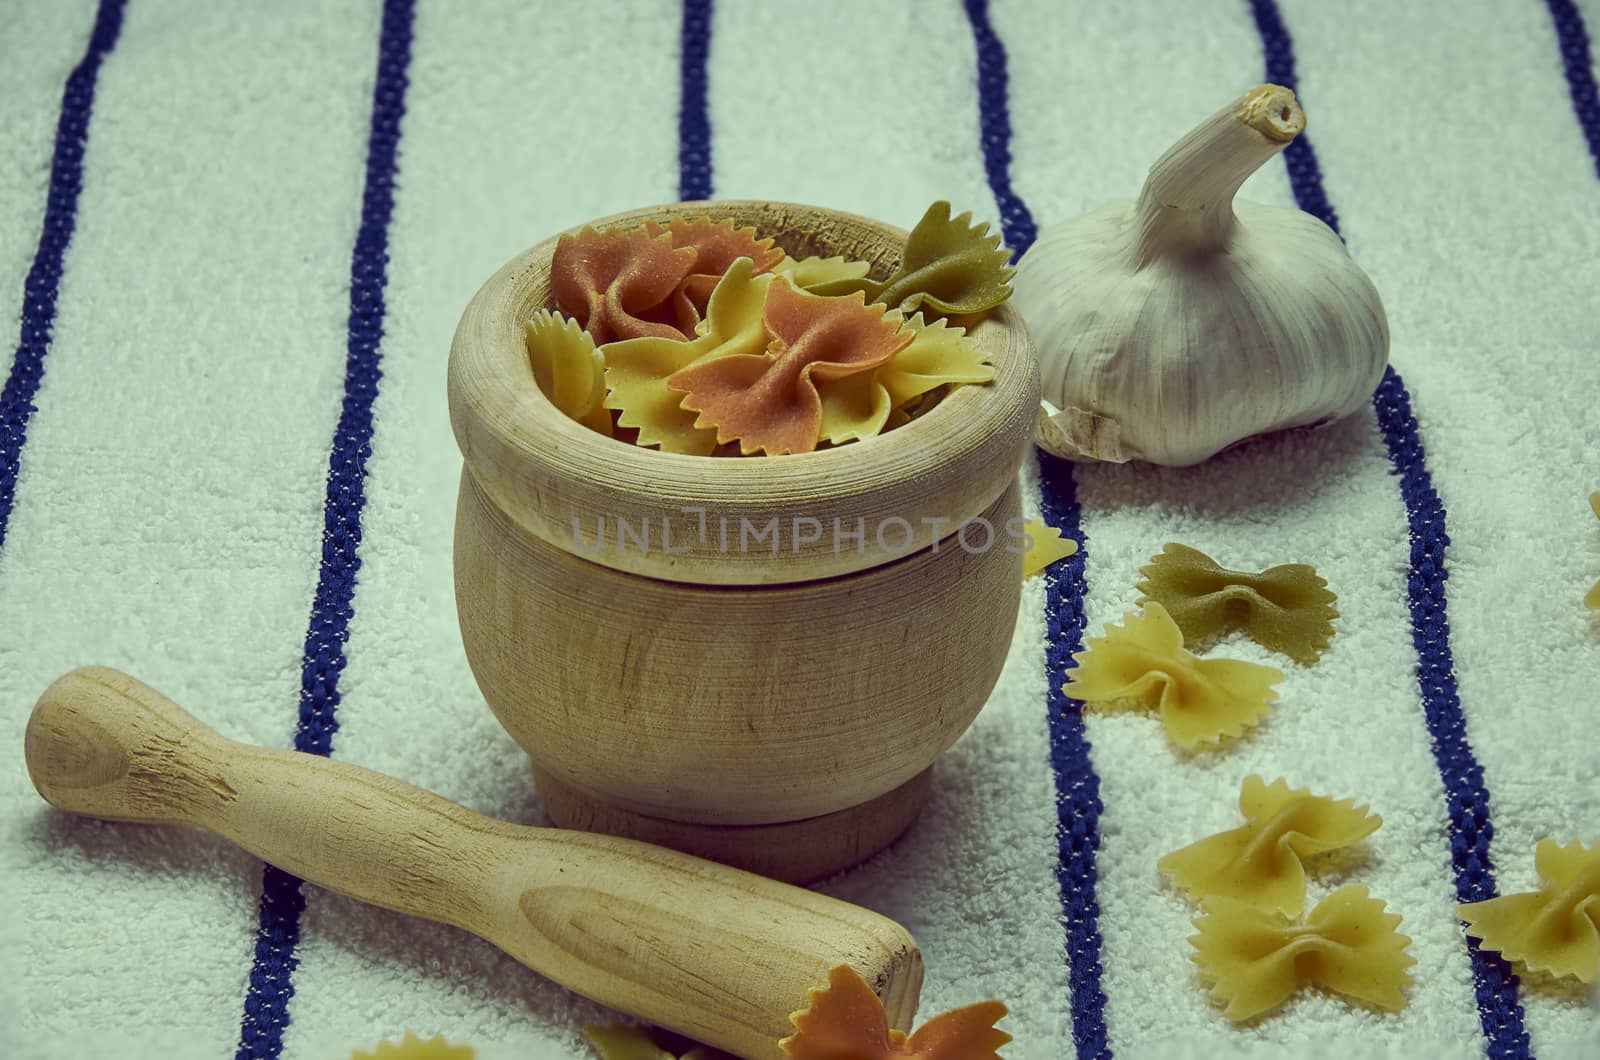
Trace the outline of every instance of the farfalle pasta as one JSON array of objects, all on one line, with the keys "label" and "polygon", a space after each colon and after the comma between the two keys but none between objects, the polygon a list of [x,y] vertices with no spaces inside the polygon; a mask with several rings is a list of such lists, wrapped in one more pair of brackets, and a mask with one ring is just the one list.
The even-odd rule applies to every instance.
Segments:
[{"label": "farfalle pasta", "polygon": [[1160,603],[1179,626],[1187,643],[1201,642],[1237,627],[1263,646],[1286,655],[1305,666],[1313,665],[1329,644],[1338,612],[1332,606],[1337,599],[1312,566],[1301,564],[1279,565],[1256,574],[1223,568],[1203,552],[1171,542],[1141,570],[1143,600]]},{"label": "farfalle pasta", "polygon": [[674,217],[665,226],[651,220],[645,223],[644,231],[652,237],[667,236],[674,247],[692,249],[696,255],[686,275],[673,294],[673,308],[679,329],[686,335],[693,334],[707,308],[709,298],[719,281],[736,260],[751,259],[753,273],[758,275],[768,272],[785,259],[784,253],[774,247],[772,238],[758,239],[754,228],[736,228],[731,220],[714,224],[708,217],[691,220]]},{"label": "farfalle pasta", "polygon": [[1274,668],[1237,660],[1198,658],[1184,649],[1182,632],[1160,604],[1151,602],[1138,614],[1125,615],[1122,625],[1109,625],[1101,637],[1089,639],[1086,650],[1073,655],[1075,665],[1065,689],[1068,695],[1083,701],[1114,704],[1122,701],[1156,706],[1171,741],[1188,752],[1242,734],[1260,723],[1276,698],[1274,687],[1284,676]]},{"label": "farfalle pasta", "polygon": [[[529,351],[538,384],[565,414],[619,440],[674,453],[709,456],[785,455],[861,441],[912,422],[958,386],[987,384],[995,377],[985,349],[965,330],[1010,295],[1008,255],[985,225],[972,225],[969,213],[952,219],[949,203],[935,203],[908,238],[900,266],[888,280],[872,280],[869,263],[837,257],[788,258],[774,235],[707,217],[650,220],[637,228],[599,231],[591,226],[557,240],[549,280],[555,315],[544,309],[529,324]],[[589,337],[603,369],[604,391],[597,403],[576,392],[581,348],[551,324],[553,318],[572,320]],[[961,313],[960,326],[942,318]]]},{"label": "farfalle pasta", "polygon": [[1522,962],[1529,970],[1591,983],[1600,978],[1600,842],[1587,846],[1576,840],[1563,845],[1548,837],[1536,844],[1534,864],[1542,886],[1536,891],[1506,895],[1458,907],[1458,914],[1466,924],[1466,933],[1480,940],[1482,948],[1500,953],[1505,959]]},{"label": "farfalle pasta", "polygon": [[870,301],[912,314],[921,306],[943,315],[966,315],[984,312],[1004,302],[1010,296],[1010,252],[1001,246],[1000,233],[991,234],[987,224],[973,224],[970,212],[952,218],[949,202],[935,202],[910,233],[900,267],[886,280],[844,279],[816,286],[816,292],[834,295],[862,291]]},{"label": "farfalle pasta", "polygon": [[692,366],[725,357],[760,356],[771,342],[762,314],[773,275],[755,276],[753,261],[743,259],[734,263],[708,299],[708,312],[692,341],[657,338],[643,338],[614,343],[601,349],[605,365],[605,407],[619,411],[618,426],[637,429],[637,444],[676,453],[710,455],[718,446],[716,430],[696,426],[697,413],[683,408],[683,392],[669,388],[668,380],[677,373]]},{"label": "farfalle pasta", "polygon": [[372,1052],[357,1050],[351,1054],[350,1060],[474,1060],[476,1049],[466,1045],[453,1045],[442,1036],[423,1039],[408,1030],[400,1042],[384,1041],[378,1043]]},{"label": "farfalle pasta", "polygon": [[551,291],[558,311],[575,320],[600,345],[619,339],[653,336],[683,339],[687,334],[675,325],[671,299],[694,265],[698,255],[692,247],[675,247],[668,233],[652,236],[643,229],[601,232],[586,226],[577,235],[565,234],[557,242],[551,265]]},{"label": "farfalle pasta", "polygon": [[1292,789],[1282,778],[1268,785],[1258,774],[1243,780],[1238,804],[1248,823],[1241,827],[1216,834],[1162,857],[1157,867],[1195,902],[1219,896],[1294,916],[1303,908],[1306,894],[1305,858],[1350,846],[1377,831],[1382,819],[1349,800],[1338,801],[1303,789]]},{"label": "farfalle pasta", "polygon": [[1224,1015],[1234,1022],[1244,1022],[1278,1008],[1304,985],[1314,984],[1391,1012],[1404,1007],[1415,959],[1407,952],[1411,939],[1397,931],[1403,918],[1386,912],[1384,902],[1371,897],[1365,887],[1351,884],[1320,901],[1300,922],[1248,903],[1220,897],[1206,900],[1202,916],[1193,922],[1199,933],[1190,937],[1196,963],[1213,999],[1224,1005]]},{"label": "farfalle pasta", "polygon": [[819,440],[822,406],[816,383],[874,369],[911,344],[912,335],[903,332],[877,308],[865,306],[861,296],[826,298],[800,291],[781,276],[769,286],[762,319],[773,340],[765,353],[720,356],[678,371],[668,381],[669,388],[683,393],[682,408],[698,412],[696,428],[715,428],[719,443],[737,440],[744,454],[760,451],[773,455],[812,451]]},{"label": "farfalle pasta", "polygon": [[808,289],[824,284],[845,282],[864,279],[870,270],[870,264],[864,261],[852,261],[841,256],[825,257],[812,256],[802,259],[784,258],[774,267],[774,271],[787,277],[798,287]]},{"label": "farfalle pasta", "polygon": [[1075,539],[1064,537],[1060,530],[1045,523],[1043,519],[1036,516],[1025,523],[1022,530],[1028,542],[1023,556],[1023,579],[1039,575],[1055,563],[1078,553],[1079,545]]},{"label": "farfalle pasta", "polygon": [[797,1033],[778,1042],[781,1050],[794,1060],[1001,1060],[998,1052],[1012,1037],[994,1026],[1009,1010],[999,1001],[989,1001],[946,1012],[927,1021],[910,1036],[890,1028],[881,1000],[851,967],[841,965],[831,970],[828,988],[810,991],[807,1008],[790,1015]]},{"label": "farfalle pasta", "polygon": [[611,413],[604,407],[605,389],[605,364],[590,335],[581,329],[577,322],[542,309],[525,326],[525,340],[536,382],[555,406],[566,415],[603,434],[612,435]]},{"label": "farfalle pasta", "polygon": [[823,381],[817,384],[822,407],[821,439],[833,444],[874,436],[884,430],[893,411],[907,408],[924,395],[948,385],[984,383],[993,379],[994,369],[986,363],[984,351],[966,338],[963,328],[948,326],[943,319],[926,324],[920,311],[903,324],[900,331],[912,337],[907,346],[883,365],[871,371]]}]

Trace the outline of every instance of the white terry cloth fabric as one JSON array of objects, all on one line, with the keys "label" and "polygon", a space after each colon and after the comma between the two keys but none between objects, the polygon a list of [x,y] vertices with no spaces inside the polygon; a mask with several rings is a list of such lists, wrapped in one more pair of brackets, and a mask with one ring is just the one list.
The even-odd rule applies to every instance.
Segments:
[{"label": "white terry cloth fabric", "polygon": [[[0,699],[11,706],[3,718],[4,930],[8,997],[0,1055],[81,1055],[85,1042],[190,1043],[199,1056],[230,1054],[236,1041],[255,922],[260,864],[218,839],[165,828],[120,827],[41,812],[19,753],[29,705],[52,678],[92,661],[134,671],[236,739],[285,747],[293,728],[306,617],[320,551],[321,487],[341,398],[350,256],[358,216],[376,20],[369,4],[279,4],[271,17],[245,20],[218,4],[177,1],[128,5],[119,46],[101,70],[74,238],[67,256],[54,335],[0,565]],[[61,97],[61,55],[82,55],[94,6],[74,4],[37,38],[58,79],[29,92],[30,128],[53,128]],[[2,247],[8,277],[31,262],[45,203],[7,192]],[[25,177],[35,191],[50,162],[36,134],[17,144],[30,160]],[[6,33],[4,67],[31,54],[33,40]],[[8,344],[17,334],[20,284],[6,293]]]},{"label": "white terry cloth fabric", "polygon": [[[102,69],[56,328],[0,561],[0,697],[10,704],[0,776],[0,955],[0,1056],[222,1056],[235,1051],[256,929],[261,865],[221,841],[187,831],[75,820],[42,807],[17,754],[28,705],[49,680],[75,664],[105,662],[145,678],[230,737],[280,748],[292,742],[307,614],[316,582],[328,448],[342,397],[351,252],[360,210],[381,5],[303,1],[246,9],[181,0],[130,0],[120,41]],[[1181,758],[1149,715],[1088,715],[1101,792],[1099,894],[1106,1029],[1116,1056],[1346,1056],[1483,1055],[1471,971],[1454,910],[1444,795],[1418,696],[1406,590],[1407,516],[1372,413],[1329,429],[1255,444],[1196,469],[1078,468],[1088,552],[1088,634],[1133,608],[1138,566],[1172,539],[1242,568],[1311,561],[1340,595],[1339,633],[1321,664],[1306,670],[1236,637],[1212,650],[1284,669],[1280,703],[1259,736],[1224,752]],[[1413,4],[1282,2],[1326,186],[1353,252],[1382,290],[1451,534],[1449,600],[1461,700],[1491,797],[1501,891],[1532,886],[1532,844],[1544,835],[1600,839],[1599,755],[1585,725],[1600,664],[1600,624],[1577,601],[1600,572],[1600,532],[1583,499],[1600,485],[1593,293],[1600,288],[1600,185],[1570,104],[1548,15],[1533,0],[1457,5],[1447,22]],[[456,633],[449,553],[459,462],[444,408],[444,362],[457,316],[481,281],[522,248],[588,218],[677,197],[680,8],[672,3],[454,5],[422,0],[416,18],[389,256],[388,310],[358,578],[333,752],[508,820],[545,824],[522,755],[480,700]],[[936,197],[997,221],[980,142],[973,35],[960,3],[716,5],[708,66],[716,195],[813,201],[909,226]],[[985,714],[939,765],[931,804],[905,841],[823,889],[895,916],[916,934],[929,962],[922,1014],[999,996],[1019,1060],[1073,1055],[1046,712],[1044,585],[1027,584],[1011,658]],[[1191,909],[1155,875],[1159,855],[1236,822],[1238,784],[1251,771],[1370,803],[1386,822],[1361,857],[1313,878],[1313,897],[1359,881],[1403,915],[1419,962],[1408,1009],[1382,1016],[1312,990],[1268,1018],[1237,1029],[1205,997],[1186,952]],[[1261,47],[1246,4],[1073,4],[995,0],[991,18],[1009,53],[1013,183],[1042,227],[1137,190],[1147,164],[1198,119],[1262,77]],[[479,939],[308,888],[283,1057],[333,1059],[409,1029],[475,1045],[481,1057],[582,1057],[580,1024],[618,1017],[541,979]],[[61,84],[83,50],[96,5],[78,0],[0,12],[0,312],[14,327],[41,220]],[[1520,996],[1536,1055],[1577,1058],[1600,1048],[1600,1000],[1530,984]],[[1291,205],[1283,164],[1274,162],[1242,194]],[[1039,507],[1036,467],[1023,468],[1030,514]]]}]

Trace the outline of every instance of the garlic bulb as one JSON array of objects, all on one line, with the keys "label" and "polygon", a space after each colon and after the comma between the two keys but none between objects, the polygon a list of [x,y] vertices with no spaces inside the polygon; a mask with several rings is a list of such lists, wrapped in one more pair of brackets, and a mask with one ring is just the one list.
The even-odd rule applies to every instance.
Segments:
[{"label": "garlic bulb", "polygon": [[1304,127],[1304,114],[1290,89],[1263,84],[1203,122],[1154,163],[1138,202],[1119,202],[1046,231],[1023,258],[1013,282],[1015,301],[1027,321],[1041,363],[1044,399],[1038,444],[1072,459],[1137,460],[1179,466],[1197,463],[1238,442],[1273,430],[1331,422],[1366,405],[1384,371],[1390,338],[1378,292],[1328,225],[1300,210],[1233,201],[1245,178],[1289,144]]}]

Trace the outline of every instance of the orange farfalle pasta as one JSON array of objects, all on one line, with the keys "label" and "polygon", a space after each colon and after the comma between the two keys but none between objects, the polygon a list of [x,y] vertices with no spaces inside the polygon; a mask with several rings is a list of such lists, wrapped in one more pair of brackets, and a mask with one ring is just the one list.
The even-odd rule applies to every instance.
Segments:
[{"label": "orange farfalle pasta", "polygon": [[1306,892],[1306,876],[1302,858],[1354,845],[1379,829],[1382,818],[1353,803],[1312,794],[1306,789],[1292,789],[1282,778],[1269,785],[1260,776],[1250,775],[1243,782],[1238,804],[1248,823],[1242,827],[1214,835],[1162,857],[1157,868],[1196,901],[1221,896],[1293,915],[1303,909]]},{"label": "orange farfalle pasta", "polygon": [[1070,697],[1089,702],[1148,701],[1154,696],[1168,736],[1183,750],[1193,750],[1225,738],[1232,738],[1259,724],[1277,697],[1273,687],[1284,676],[1276,669],[1238,660],[1198,658],[1183,648],[1183,634],[1161,604],[1149,603],[1140,614],[1126,615],[1121,626],[1109,625],[1102,637],[1089,639],[1087,649],[1074,655],[1075,665],[1065,690]]},{"label": "orange farfalle pasta", "polygon": [[832,445],[873,436],[884,431],[892,411],[911,405],[918,398],[941,387],[990,382],[995,371],[987,362],[987,352],[960,327],[950,327],[941,319],[927,325],[919,312],[901,325],[901,331],[912,336],[909,345],[873,371],[820,382],[817,387],[822,404],[821,437]]},{"label": "orange farfalle pasta", "polygon": [[837,966],[830,972],[828,989],[809,991],[809,1007],[790,1016],[797,1033],[780,1041],[780,1048],[795,1060],[1001,1060],[997,1051],[1013,1039],[993,1026],[1009,1012],[1004,1004],[994,1000],[946,1012],[927,1021],[912,1036],[890,1029],[883,1005],[871,988],[848,966]]},{"label": "orange farfalle pasta", "polygon": [[1600,842],[1587,846],[1576,840],[1563,845],[1548,837],[1536,844],[1535,865],[1542,886],[1538,891],[1513,894],[1458,906],[1458,916],[1467,923],[1466,933],[1480,940],[1482,948],[1500,953],[1505,959],[1522,962],[1530,971],[1573,977],[1586,984],[1600,979]]},{"label": "orange farfalle pasta", "polygon": [[671,237],[664,233],[654,236],[643,229],[598,231],[587,226],[576,235],[562,235],[558,241],[551,264],[551,289],[558,311],[574,319],[601,345],[621,339],[645,337],[684,338],[690,333],[674,325],[675,312],[671,299],[697,260],[697,252],[691,247],[674,247]]},{"label": "orange farfalle pasta", "polygon": [[1275,566],[1258,574],[1225,569],[1201,551],[1171,542],[1140,571],[1144,579],[1137,585],[1145,600],[1160,603],[1173,618],[1191,645],[1240,626],[1258,643],[1309,667],[1329,645],[1338,613],[1332,605],[1337,599],[1311,565],[1297,564]]},{"label": "orange farfalle pasta", "polygon": [[605,407],[620,410],[619,427],[638,429],[637,444],[668,452],[710,456],[718,445],[716,431],[696,426],[696,413],[682,408],[683,394],[668,387],[668,379],[684,368],[725,357],[761,355],[770,342],[763,316],[768,288],[774,281],[771,275],[753,276],[753,262],[742,258],[731,266],[709,299],[707,318],[700,323],[698,336],[689,342],[663,338],[640,338],[610,344],[600,349],[605,361]]},{"label": "orange farfalle pasta", "polygon": [[771,455],[814,451],[820,438],[822,407],[816,383],[878,367],[912,342],[912,334],[899,332],[892,320],[886,320],[881,307],[866,307],[861,296],[826,298],[799,291],[781,276],[768,287],[763,320],[773,339],[767,353],[721,356],[676,372],[667,383],[672,389],[683,393],[682,408],[698,412],[696,427],[715,428],[719,444],[738,439],[743,454],[761,451]]},{"label": "orange farfalle pasta", "polygon": [[1402,917],[1386,913],[1383,901],[1371,897],[1364,886],[1350,885],[1323,899],[1303,921],[1296,922],[1278,913],[1227,898],[1211,898],[1204,905],[1204,915],[1193,922],[1199,933],[1189,938],[1195,951],[1191,956],[1209,985],[1211,998],[1225,1005],[1226,1018],[1240,1023],[1280,1007],[1304,984],[1312,983],[1390,1011],[1403,1009],[1415,959],[1406,952],[1412,939],[1398,932]]},{"label": "orange farfalle pasta", "polygon": [[732,263],[740,258],[751,258],[754,273],[759,275],[770,271],[785,259],[784,251],[775,248],[773,238],[758,239],[754,227],[735,228],[731,219],[713,223],[707,216],[690,220],[674,217],[664,226],[654,221],[646,221],[643,230],[652,237],[669,236],[673,247],[693,249],[696,256],[688,272],[672,295],[673,310],[680,330],[690,336],[703,317],[711,294]]}]

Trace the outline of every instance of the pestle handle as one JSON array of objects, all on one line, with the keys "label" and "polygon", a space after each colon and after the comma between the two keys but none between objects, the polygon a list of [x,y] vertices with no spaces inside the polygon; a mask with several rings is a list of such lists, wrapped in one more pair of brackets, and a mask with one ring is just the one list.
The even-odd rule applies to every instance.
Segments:
[{"label": "pestle handle", "polygon": [[224,738],[146,685],[111,668],[83,668],[64,675],[44,691],[27,724],[26,755],[30,779],[48,802],[69,812],[111,820],[186,824],[212,831],[293,874],[367,903],[464,928],[499,946],[531,968],[599,1002],[742,1056],[776,1060],[779,1039],[793,1031],[788,1015],[806,1005],[808,989],[825,987],[829,968],[849,963],[880,993],[893,1026],[905,1031],[915,1013],[922,975],[921,955],[904,927],[870,910],[759,876],[632,840],[502,823],[384,775],[319,756],[247,746]]}]

